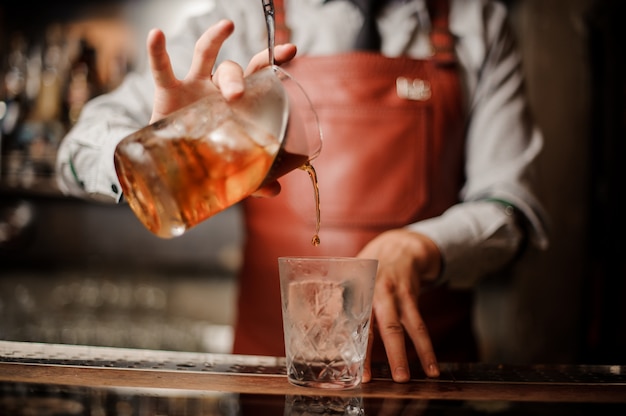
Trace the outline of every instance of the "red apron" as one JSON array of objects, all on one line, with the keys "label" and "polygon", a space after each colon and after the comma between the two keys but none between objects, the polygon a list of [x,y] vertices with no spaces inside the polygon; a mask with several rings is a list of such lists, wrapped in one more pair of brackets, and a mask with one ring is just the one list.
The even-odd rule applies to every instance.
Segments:
[{"label": "red apron", "polygon": [[[311,245],[311,238],[315,232],[315,207],[312,184],[306,172],[297,169],[280,179],[282,190],[279,196],[272,198],[249,198],[243,203],[246,231],[243,266],[240,277],[234,353],[283,356],[284,348],[277,257],[292,255],[322,255],[355,256],[365,244],[382,232],[438,215],[457,202],[464,177],[464,116],[462,94],[453,47],[453,39],[447,28],[447,1],[438,1],[431,11],[434,30],[431,36],[435,52],[431,59],[387,58],[379,54],[356,52],[331,56],[299,57],[283,67],[305,88],[318,114],[324,138],[321,155],[312,162],[318,174],[321,205],[320,246]],[[419,307],[431,335],[438,358],[443,361],[475,361],[476,351],[471,328],[471,291],[451,291],[442,286],[420,294]],[[382,344],[377,343],[375,359],[385,360]],[[407,342],[409,353],[415,358],[411,343]],[[277,14],[283,12],[277,4]]]}]

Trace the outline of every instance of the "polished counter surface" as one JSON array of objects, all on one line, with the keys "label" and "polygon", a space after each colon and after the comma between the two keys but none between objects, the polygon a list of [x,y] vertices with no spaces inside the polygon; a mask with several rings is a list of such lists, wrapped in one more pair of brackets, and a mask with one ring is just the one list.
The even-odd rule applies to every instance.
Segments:
[{"label": "polished counter surface", "polygon": [[392,383],[386,366],[375,366],[373,381],[351,390],[322,390],[297,387],[288,383],[285,372],[284,358],[161,351],[116,348],[0,341],[0,414],[85,415],[115,414],[132,415],[275,415],[334,414],[338,415],[489,414],[626,414],[626,366],[605,366],[537,365],[531,366],[441,363],[442,375],[437,379],[426,379],[416,369],[412,380],[405,384]]}]

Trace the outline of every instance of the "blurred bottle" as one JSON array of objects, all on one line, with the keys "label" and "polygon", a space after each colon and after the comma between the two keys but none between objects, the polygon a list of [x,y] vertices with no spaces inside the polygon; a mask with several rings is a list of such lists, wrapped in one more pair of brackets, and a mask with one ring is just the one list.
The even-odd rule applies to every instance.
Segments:
[{"label": "blurred bottle", "polygon": [[66,82],[68,67],[67,49],[65,45],[62,28],[59,24],[52,24],[47,28],[43,46],[41,53],[41,73],[39,79],[39,88],[32,114],[30,118],[42,122],[52,122],[61,120],[63,96],[63,89]]},{"label": "blurred bottle", "polygon": [[22,153],[20,148],[19,129],[28,111],[29,104],[26,93],[27,67],[28,63],[26,38],[20,33],[15,33],[11,37],[5,63],[6,67],[2,81],[4,93],[0,123],[0,129],[2,136],[2,163],[0,177],[3,183],[13,183],[19,175],[19,167],[21,163]]},{"label": "blurred bottle", "polygon": [[68,83],[65,100],[66,108],[66,119],[69,126],[73,125],[77,120],[84,105],[88,100],[104,92],[104,89],[97,68],[97,51],[85,38],[79,40],[79,51],[76,58],[71,65],[68,76]]},{"label": "blurred bottle", "polygon": [[105,80],[97,65],[98,52],[85,33],[70,33],[69,25],[52,22],[41,32],[17,32],[10,34],[0,56],[0,187],[27,188],[35,191],[56,192],[56,183],[53,178],[56,153],[61,140],[69,128],[76,122],[85,103],[94,97],[112,89],[129,70],[129,61],[122,56],[110,65],[115,67]]},{"label": "blurred bottle", "polygon": [[31,187],[41,184],[46,189],[56,185],[53,180],[55,159],[58,146],[66,130],[61,120],[62,114],[63,92],[66,82],[68,67],[67,49],[65,43],[62,27],[58,24],[51,24],[46,29],[44,38],[32,47],[33,51],[30,56],[28,66],[27,91],[37,92],[32,97],[33,105],[24,122],[22,139],[24,143],[26,156],[24,161],[21,187]]}]

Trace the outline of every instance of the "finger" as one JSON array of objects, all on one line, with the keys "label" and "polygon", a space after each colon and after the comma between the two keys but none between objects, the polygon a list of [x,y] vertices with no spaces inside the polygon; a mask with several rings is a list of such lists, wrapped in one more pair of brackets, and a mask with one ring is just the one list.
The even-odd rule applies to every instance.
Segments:
[{"label": "finger", "polygon": [[368,340],[366,356],[365,356],[363,373],[362,382],[367,383],[371,381],[372,377],[371,369],[372,357],[374,338],[375,337],[374,330],[374,324],[375,318],[373,313],[372,315],[368,333]]},{"label": "finger", "polygon": [[178,82],[172,68],[170,59],[166,49],[166,42],[164,33],[159,29],[152,29],[149,33],[147,39],[147,45],[150,69],[155,82],[156,86],[163,88],[169,88]]},{"label": "finger", "polygon": [[403,303],[404,307],[402,315],[403,316],[402,323],[412,342],[420,360],[423,369],[428,377],[439,377],[440,373],[436,357],[430,336],[427,328],[417,308],[411,300],[405,299]]},{"label": "finger", "polygon": [[208,28],[196,42],[191,66],[188,74],[188,78],[199,79],[210,79],[214,68],[218,52],[223,43],[234,30],[234,22],[227,20],[222,20]]},{"label": "finger", "polygon": [[244,85],[243,70],[239,65],[232,61],[225,61],[218,66],[213,76],[213,81],[221,91],[226,100],[230,100],[241,96],[244,91]]},{"label": "finger", "polygon": [[[276,46],[274,51],[276,64],[280,65],[289,61],[294,58],[297,52],[296,46],[292,44],[284,44]],[[253,56],[248,65],[244,74],[248,75],[260,69],[269,65],[269,55],[267,49],[260,52]]]},{"label": "finger", "polygon": [[279,194],[281,190],[281,184],[277,181],[272,181],[266,184],[265,184],[251,195],[257,197],[273,197]]},{"label": "finger", "polygon": [[410,378],[409,368],[406,353],[404,338],[404,330],[397,314],[394,296],[387,291],[383,292],[381,290],[381,294],[375,297],[374,308],[381,338],[384,344],[392,375],[393,380],[397,382],[407,382]]},{"label": "finger", "polygon": [[[295,57],[297,53],[297,49],[295,45],[291,44],[278,45],[275,49],[275,63],[278,65],[283,64],[289,61]],[[268,60],[269,62],[269,55]]]}]

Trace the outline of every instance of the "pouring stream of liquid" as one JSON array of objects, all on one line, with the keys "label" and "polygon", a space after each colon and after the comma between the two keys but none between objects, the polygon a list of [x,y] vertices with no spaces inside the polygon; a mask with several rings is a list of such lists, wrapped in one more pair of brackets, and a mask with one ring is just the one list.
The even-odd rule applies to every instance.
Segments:
[{"label": "pouring stream of liquid", "polygon": [[[268,41],[269,65],[275,65],[274,47],[275,45],[275,12],[273,0],[261,0],[264,11],[268,36]],[[314,196],[316,203],[316,232],[312,239],[312,244],[317,247],[320,243],[319,233],[320,227],[320,214],[319,193],[317,177],[316,171],[311,164],[308,162],[301,167],[301,168],[309,174],[313,185],[314,192]]]}]

